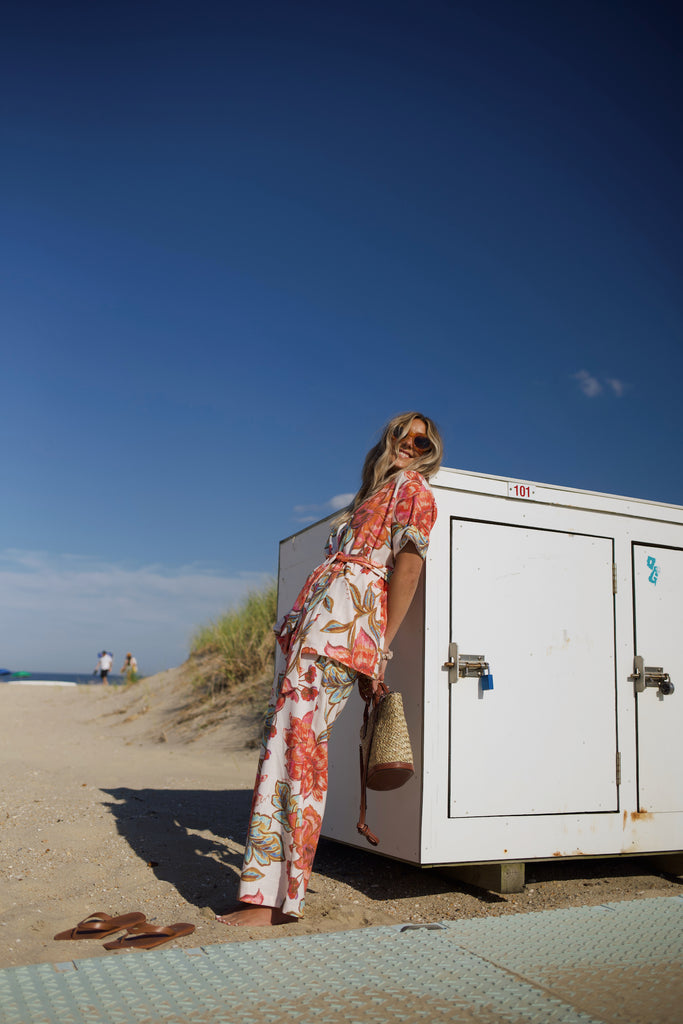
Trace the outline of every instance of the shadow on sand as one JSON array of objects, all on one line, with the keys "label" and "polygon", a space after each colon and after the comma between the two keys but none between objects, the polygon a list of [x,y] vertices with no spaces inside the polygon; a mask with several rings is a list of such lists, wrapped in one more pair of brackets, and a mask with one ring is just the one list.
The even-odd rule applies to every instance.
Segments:
[{"label": "shadow on sand", "polygon": [[134,789],[122,787],[102,791],[112,798],[103,802],[115,818],[118,831],[126,840],[136,855],[148,863],[158,879],[169,882],[187,902],[201,907],[236,899],[238,875],[241,868],[243,844],[251,801],[251,792],[246,790],[192,790]]},{"label": "shadow on sand", "polygon": [[[252,793],[246,790],[184,790],[134,789],[122,787],[104,790],[112,799],[103,803],[115,817],[118,830],[138,857],[147,862],[157,878],[173,885],[183,899],[196,906],[227,906],[235,901]],[[500,896],[440,876],[435,873],[321,838],[314,865],[314,872],[351,887],[376,901],[458,891],[476,893],[479,899],[488,903],[501,902]],[[315,893],[315,874],[308,889]]]},{"label": "shadow on sand", "polygon": [[[235,902],[251,799],[249,790],[184,790],[134,789],[122,787],[105,791],[112,799],[104,802],[116,819],[118,830],[138,856],[149,864],[158,879],[169,882],[187,902],[199,907],[226,908]],[[344,884],[376,901],[460,892],[475,895],[482,904],[506,903],[505,897],[439,875],[437,870],[426,870],[321,838],[314,865],[314,874],[309,887],[311,894],[316,891],[315,873]],[[527,883],[560,882],[580,878],[587,887],[618,877],[639,876],[649,868],[640,858],[604,859],[538,862],[527,864]]]}]

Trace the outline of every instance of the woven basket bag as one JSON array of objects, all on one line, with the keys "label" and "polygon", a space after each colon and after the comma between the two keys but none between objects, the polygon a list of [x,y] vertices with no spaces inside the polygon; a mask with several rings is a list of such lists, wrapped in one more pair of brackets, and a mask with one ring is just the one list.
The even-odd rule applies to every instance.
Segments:
[{"label": "woven basket bag", "polygon": [[365,824],[366,788],[383,791],[399,788],[413,776],[414,770],[412,750],[400,693],[391,691],[382,683],[382,688],[374,700],[370,699],[366,703],[360,737],[361,811],[357,829],[373,845],[377,845],[379,841]]}]

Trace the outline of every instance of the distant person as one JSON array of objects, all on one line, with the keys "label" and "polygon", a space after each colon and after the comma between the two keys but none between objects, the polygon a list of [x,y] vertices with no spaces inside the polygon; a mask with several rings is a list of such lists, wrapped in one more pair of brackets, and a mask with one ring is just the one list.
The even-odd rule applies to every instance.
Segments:
[{"label": "distant person", "polygon": [[133,681],[138,676],[138,667],[136,658],[133,656],[131,652],[127,652],[124,663],[121,669],[121,674],[127,677],[128,681]]},{"label": "distant person", "polygon": [[283,925],[302,916],[304,899],[320,834],[328,784],[328,734],[356,685],[367,697],[379,691],[391,653],[390,646],[415,594],[436,513],[436,502],[427,481],[440,465],[443,445],[433,421],[414,411],[396,417],[385,426],[380,440],[365,457],[360,490],[348,508],[337,516],[326,548],[326,559],[308,578],[292,609],[275,627],[278,644],[273,692],[266,718],[239,890],[239,909],[216,918],[229,926]]},{"label": "distant person", "polygon": [[112,652],[102,651],[98,655],[98,662],[93,674],[95,675],[99,674],[103,685],[108,685],[108,676],[113,664],[113,656]]}]

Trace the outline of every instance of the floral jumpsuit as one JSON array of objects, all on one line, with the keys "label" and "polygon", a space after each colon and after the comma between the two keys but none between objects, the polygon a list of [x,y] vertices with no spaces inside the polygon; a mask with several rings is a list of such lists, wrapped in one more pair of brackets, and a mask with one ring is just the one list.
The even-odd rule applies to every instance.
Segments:
[{"label": "floral jumpsuit", "polygon": [[430,487],[418,472],[405,469],[357,508],[351,518],[328,540],[326,561],[309,576],[293,608],[275,627],[279,643],[273,691],[265,722],[238,898],[245,903],[275,907],[292,916],[300,917],[321,829],[328,782],[328,740],[333,725],[351,693],[359,674],[374,678],[378,673],[387,612],[387,583],[397,554],[410,540],[424,559],[437,508]]}]

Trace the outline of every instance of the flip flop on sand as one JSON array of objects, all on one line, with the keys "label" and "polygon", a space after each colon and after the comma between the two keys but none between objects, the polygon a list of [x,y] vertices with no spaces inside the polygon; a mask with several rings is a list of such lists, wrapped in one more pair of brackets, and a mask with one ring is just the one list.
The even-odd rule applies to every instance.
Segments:
[{"label": "flip flop on sand", "polygon": [[195,925],[183,922],[164,927],[143,924],[130,928],[126,935],[112,942],[104,944],[104,948],[109,950],[128,949],[151,949],[164,943],[183,936],[192,934],[195,930]]},{"label": "flip flop on sand", "polygon": [[95,912],[87,917],[73,928],[55,935],[54,940],[67,940],[96,939],[108,936],[118,931],[142,924],[146,921],[145,914],[138,912],[130,913],[116,917],[112,917],[104,912]]}]

